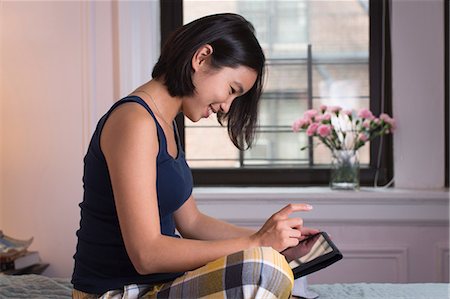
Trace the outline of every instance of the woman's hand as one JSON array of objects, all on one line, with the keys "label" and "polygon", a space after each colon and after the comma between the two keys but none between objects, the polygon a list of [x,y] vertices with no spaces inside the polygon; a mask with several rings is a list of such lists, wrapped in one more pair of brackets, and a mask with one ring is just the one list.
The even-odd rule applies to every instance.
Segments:
[{"label": "woman's hand", "polygon": [[310,237],[305,240],[301,240],[298,245],[294,247],[290,247],[285,250],[281,252],[285,257],[288,262],[289,262],[297,258],[303,257],[304,256],[310,252],[313,246],[321,235],[319,234],[315,234],[314,236]]},{"label": "woman's hand", "polygon": [[289,218],[290,214],[299,211],[311,211],[312,206],[305,204],[290,204],[271,216],[265,223],[261,229],[251,237],[256,239],[257,243],[261,246],[270,246],[280,252],[286,249],[286,248],[296,246],[300,240],[302,240],[306,235],[310,235],[319,232],[318,230],[306,228],[303,227],[303,222],[302,218]]}]

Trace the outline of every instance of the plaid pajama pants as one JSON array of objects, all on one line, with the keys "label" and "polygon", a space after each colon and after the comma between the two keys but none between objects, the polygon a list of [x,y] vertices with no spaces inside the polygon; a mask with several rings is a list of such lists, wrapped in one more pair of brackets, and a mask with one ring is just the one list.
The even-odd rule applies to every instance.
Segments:
[{"label": "plaid pajama pants", "polygon": [[[134,284],[125,286],[122,290],[111,290],[99,297],[104,299],[164,298],[237,298],[289,298],[291,293],[294,281],[292,272],[284,256],[269,247],[258,247],[232,254],[209,263],[201,268],[188,272],[173,281],[155,285],[140,285]],[[96,298],[98,297],[75,290],[72,295],[74,299]]]}]

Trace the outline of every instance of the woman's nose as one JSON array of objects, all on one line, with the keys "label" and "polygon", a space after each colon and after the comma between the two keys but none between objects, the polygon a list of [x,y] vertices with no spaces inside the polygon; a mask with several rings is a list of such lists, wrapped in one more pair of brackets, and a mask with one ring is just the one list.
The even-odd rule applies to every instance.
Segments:
[{"label": "woman's nose", "polygon": [[229,105],[228,102],[224,102],[220,104],[220,110],[224,113],[228,113],[229,109]]},{"label": "woman's nose", "polygon": [[227,99],[227,101],[223,102],[220,104],[220,108],[224,113],[228,113],[230,107],[235,98],[234,96]]}]

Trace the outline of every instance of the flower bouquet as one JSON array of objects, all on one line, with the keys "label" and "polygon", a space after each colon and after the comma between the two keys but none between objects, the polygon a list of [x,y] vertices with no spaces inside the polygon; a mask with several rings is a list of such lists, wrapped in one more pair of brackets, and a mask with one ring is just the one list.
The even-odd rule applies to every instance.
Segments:
[{"label": "flower bouquet", "polygon": [[[365,108],[361,109],[357,112],[353,110],[344,110],[339,106],[328,107],[322,104],[318,110],[314,109],[307,110],[302,118],[297,119],[292,126],[293,132],[298,132],[301,130],[306,130],[306,134],[311,137],[317,137],[324,145],[330,149],[332,157],[332,169],[330,183],[331,188],[336,189],[359,189],[359,163],[357,151],[368,142],[381,135],[393,133],[396,127],[395,120],[383,112],[379,117],[375,117],[369,109]],[[300,149],[302,150],[307,149],[308,145]]]}]

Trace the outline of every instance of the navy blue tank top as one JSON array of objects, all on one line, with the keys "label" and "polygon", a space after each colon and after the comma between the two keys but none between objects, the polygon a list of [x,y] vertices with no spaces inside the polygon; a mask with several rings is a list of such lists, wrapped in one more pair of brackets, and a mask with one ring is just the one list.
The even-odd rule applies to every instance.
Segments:
[{"label": "navy blue tank top", "polygon": [[177,157],[173,158],[167,151],[167,142],[163,130],[148,105],[140,98],[136,96],[129,96],[115,103],[111,108],[100,120],[93,135],[84,160],[84,173],[83,177],[84,195],[83,200],[80,204],[81,212],[80,227],[77,232],[78,241],[74,258],[75,262],[72,280],[75,289],[89,293],[100,294],[113,289],[121,289],[125,285],[136,283],[143,283],[147,284],[170,281],[184,273],[164,273],[145,275],[141,275],[136,271],[127,254],[118,221],[110,178],[105,158],[100,147],[100,136],[105,123],[112,111],[121,104],[128,102],[136,102],[143,106],[155,120],[159,145],[159,151],[157,157],[157,176],[156,180],[161,231],[163,235],[178,237],[175,233],[175,226],[173,214],[188,199],[192,192],[193,184],[191,172],[186,162],[177,132],[175,133],[178,151]]}]

